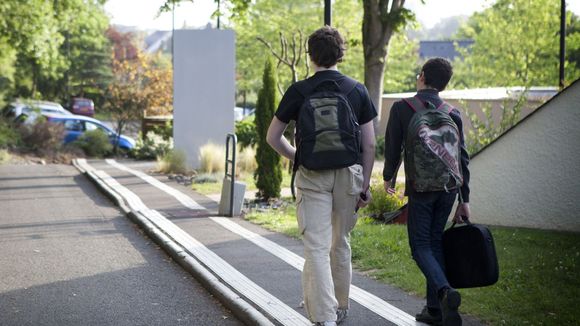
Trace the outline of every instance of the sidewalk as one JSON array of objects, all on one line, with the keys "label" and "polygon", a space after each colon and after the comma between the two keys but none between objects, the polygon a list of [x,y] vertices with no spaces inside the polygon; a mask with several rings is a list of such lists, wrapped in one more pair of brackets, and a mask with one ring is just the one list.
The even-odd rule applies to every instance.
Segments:
[{"label": "sidewalk", "polygon": [[[74,165],[83,172],[117,203],[126,214],[138,224],[179,263],[197,278],[241,320],[249,325],[310,325],[300,304],[302,300],[301,287],[301,271],[303,263],[301,242],[277,233],[270,232],[239,218],[228,218],[217,216],[218,203],[213,199],[199,194],[186,187],[164,177],[147,175],[150,166],[143,162],[103,160],[77,160]],[[397,288],[379,283],[354,271],[349,317],[342,325],[425,325],[414,320],[414,314],[420,311],[424,303],[422,299],[409,295]],[[482,325],[471,318],[465,318],[464,325]]]}]

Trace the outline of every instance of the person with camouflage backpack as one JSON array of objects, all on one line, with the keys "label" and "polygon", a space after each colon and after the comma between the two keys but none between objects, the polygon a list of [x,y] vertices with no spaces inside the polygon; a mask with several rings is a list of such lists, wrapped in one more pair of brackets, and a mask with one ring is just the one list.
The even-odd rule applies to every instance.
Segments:
[{"label": "person with camouflage backpack", "polygon": [[459,192],[459,203],[453,218],[454,222],[461,223],[470,217],[469,198],[469,157],[465,147],[462,123],[459,111],[441,99],[439,94],[447,85],[453,73],[450,63],[442,58],[434,58],[426,61],[417,77],[417,93],[414,97],[395,102],[391,108],[385,136],[385,159],[383,173],[384,187],[388,194],[394,194],[396,177],[403,152],[405,172],[405,193],[408,197],[408,217],[407,226],[410,246],[413,258],[426,278],[427,288],[427,303],[423,310],[416,315],[416,320],[433,325],[457,326],[463,324],[458,308],[462,300],[459,292],[452,288],[446,279],[442,245],[442,235],[456,197]]}]

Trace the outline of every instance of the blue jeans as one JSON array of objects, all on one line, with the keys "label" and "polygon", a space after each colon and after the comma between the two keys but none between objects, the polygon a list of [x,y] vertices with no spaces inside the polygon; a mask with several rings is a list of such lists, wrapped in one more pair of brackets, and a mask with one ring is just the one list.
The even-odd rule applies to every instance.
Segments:
[{"label": "blue jeans", "polygon": [[415,193],[409,195],[408,208],[408,219],[407,224],[409,240],[412,256],[425,277],[427,282],[427,307],[434,310],[440,310],[439,302],[437,292],[444,287],[450,287],[445,275],[445,267],[442,246],[442,235],[448,218],[453,206],[457,193],[435,192],[428,193]]}]

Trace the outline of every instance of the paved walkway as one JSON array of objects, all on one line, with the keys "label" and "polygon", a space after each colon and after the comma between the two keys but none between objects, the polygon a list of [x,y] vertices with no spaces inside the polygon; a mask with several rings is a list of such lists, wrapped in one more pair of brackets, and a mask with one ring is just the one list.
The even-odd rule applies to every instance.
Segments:
[{"label": "paved walkway", "polygon": [[[270,232],[239,218],[225,218],[217,215],[218,203],[214,199],[199,194],[163,176],[153,176],[146,173],[151,166],[143,163],[130,161],[98,160],[91,161],[77,160],[74,164],[91,179],[120,206],[123,211],[138,224],[178,262],[198,279],[240,319],[250,325],[310,325],[300,304],[302,300],[300,280],[303,263],[301,242],[277,233]],[[349,318],[341,325],[425,325],[415,321],[413,315],[422,308],[423,300],[405,293],[397,288],[382,284],[355,272],[351,292],[351,307]],[[481,325],[476,321],[467,317],[463,325]]]}]

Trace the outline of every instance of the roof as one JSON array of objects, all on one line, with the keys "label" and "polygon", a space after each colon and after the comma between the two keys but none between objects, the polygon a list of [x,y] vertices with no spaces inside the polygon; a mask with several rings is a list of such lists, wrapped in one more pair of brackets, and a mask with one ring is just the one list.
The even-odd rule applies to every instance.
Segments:
[{"label": "roof", "polygon": [[[519,96],[527,89],[524,87],[518,86],[520,87],[503,87],[481,88],[458,90],[447,90],[439,93],[440,97],[445,99],[468,100],[498,100],[519,98]],[[527,92],[527,100],[547,100],[549,99],[558,93],[558,87],[530,87]],[[397,93],[383,94],[383,98],[398,99],[415,96],[416,92],[406,92],[404,93]]]},{"label": "roof", "polygon": [[426,40],[420,41],[419,48],[419,56],[422,58],[426,58],[441,57],[446,58],[452,60],[456,57],[460,57],[462,55],[456,50],[455,43],[460,48],[467,48],[471,46],[474,42],[473,40],[455,40],[439,41]]}]

